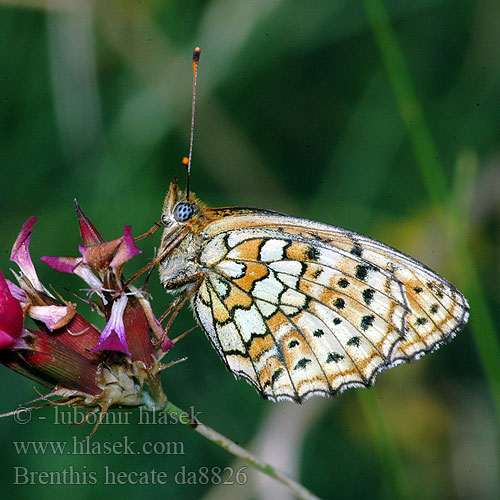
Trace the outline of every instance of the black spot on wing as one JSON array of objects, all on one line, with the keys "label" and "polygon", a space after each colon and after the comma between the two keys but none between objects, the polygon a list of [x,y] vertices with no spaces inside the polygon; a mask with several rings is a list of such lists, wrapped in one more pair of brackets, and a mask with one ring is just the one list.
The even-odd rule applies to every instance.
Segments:
[{"label": "black spot on wing", "polygon": [[356,268],[355,274],[356,278],[362,281],[366,279],[368,272],[370,268],[368,266],[364,265],[357,265]]},{"label": "black spot on wing", "polygon": [[305,358],[301,358],[297,363],[294,368],[294,370],[300,369],[304,369],[307,365],[307,364],[311,363],[311,359]]},{"label": "black spot on wing", "polygon": [[344,278],[341,278],[337,283],[339,287],[343,288],[347,288],[349,286],[349,282]]},{"label": "black spot on wing", "polygon": [[316,279],[320,276],[323,271],[323,268],[321,267],[319,267],[311,273],[311,277],[314,279]]},{"label": "black spot on wing", "polygon": [[370,327],[371,327],[374,321],[375,317],[374,315],[367,315],[363,317],[360,324],[360,325],[363,331],[365,331]]},{"label": "black spot on wing", "polygon": [[339,309],[343,309],[345,306],[345,300],[341,298],[337,298],[334,302],[333,305]]},{"label": "black spot on wing", "polygon": [[283,370],[282,368],[278,368],[272,375],[272,383],[273,383],[283,374]]},{"label": "black spot on wing", "polygon": [[352,346],[354,346],[359,347],[360,343],[360,338],[357,336],[353,336],[347,341],[347,345]]},{"label": "black spot on wing", "polygon": [[320,253],[320,252],[317,247],[309,246],[306,252],[306,255],[309,260],[313,261],[317,261],[319,257]]},{"label": "black spot on wing", "polygon": [[335,362],[337,363],[338,362],[343,359],[344,359],[344,356],[336,352],[330,352],[327,357],[326,362],[326,363]]},{"label": "black spot on wing", "polygon": [[370,305],[373,299],[375,292],[373,289],[365,289],[362,293],[362,294],[364,300],[367,305]]},{"label": "black spot on wing", "polygon": [[357,257],[361,257],[362,255],[362,249],[360,245],[359,244],[355,244],[353,248],[350,251],[350,253],[357,256]]},{"label": "black spot on wing", "polygon": [[275,340],[276,353],[276,357],[279,362],[285,366],[287,366],[283,350],[283,348],[280,342],[276,342]]}]

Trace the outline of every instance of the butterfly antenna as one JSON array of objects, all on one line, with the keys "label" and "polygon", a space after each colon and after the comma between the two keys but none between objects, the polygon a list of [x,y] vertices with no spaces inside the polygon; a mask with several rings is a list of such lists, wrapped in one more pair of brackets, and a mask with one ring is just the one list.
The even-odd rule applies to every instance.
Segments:
[{"label": "butterfly antenna", "polygon": [[197,83],[198,65],[201,52],[200,47],[195,47],[193,54],[193,86],[192,103],[191,126],[190,143],[189,150],[189,154],[188,158],[183,158],[183,163],[186,169],[187,175],[186,200],[189,201],[190,187],[190,173],[191,167],[192,155],[194,136],[194,123],[195,117],[196,99]]}]

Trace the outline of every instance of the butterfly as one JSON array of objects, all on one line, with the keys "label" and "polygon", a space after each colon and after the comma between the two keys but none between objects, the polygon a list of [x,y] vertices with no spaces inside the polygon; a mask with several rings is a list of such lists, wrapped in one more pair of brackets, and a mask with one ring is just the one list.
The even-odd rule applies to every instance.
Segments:
[{"label": "butterfly", "polygon": [[175,178],[165,198],[161,218],[164,229],[159,250],[159,272],[162,283],[168,291],[183,291],[190,301],[197,320],[229,371],[248,380],[266,400],[288,399],[299,402],[312,395],[334,395],[349,387],[370,386],[378,373],[402,363],[409,363],[434,350],[454,336],[467,322],[469,311],[468,303],[462,294],[442,277],[414,259],[378,241],[345,229],[268,210],[236,207],[211,208],[181,190]]},{"label": "butterfly", "polygon": [[370,386],[378,373],[402,363],[412,362],[452,338],[468,322],[469,306],[463,295],[442,277],[414,259],[378,241],[348,230],[268,210],[236,207],[210,208],[189,193],[190,170],[193,141],[197,73],[200,50],[198,46],[193,53],[193,96],[189,158],[183,160],[187,173],[186,193],[179,189],[177,179],[172,182],[164,202],[161,219],[145,236],[163,224],[164,229],[157,258],[150,265],[158,264],[161,282],[169,292],[182,292],[173,303],[174,316],[189,299],[197,320],[229,371],[251,383],[263,398],[273,400],[289,399],[299,402],[312,395],[335,395],[348,387]]}]

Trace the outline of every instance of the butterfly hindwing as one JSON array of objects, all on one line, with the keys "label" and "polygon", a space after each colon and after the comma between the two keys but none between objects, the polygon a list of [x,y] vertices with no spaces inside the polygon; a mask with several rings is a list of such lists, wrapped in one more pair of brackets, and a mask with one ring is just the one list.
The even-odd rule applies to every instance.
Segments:
[{"label": "butterfly hindwing", "polygon": [[444,280],[421,264],[387,246],[363,236],[330,226],[272,213],[257,213],[224,218],[208,226],[198,258],[206,276],[194,299],[194,306],[198,319],[229,370],[249,380],[263,396],[269,399],[287,398],[298,400],[313,394],[331,395],[348,387],[371,384],[378,372],[402,362],[409,362],[448,339],[466,321],[467,304],[463,296]]},{"label": "butterfly hindwing", "polygon": [[338,248],[349,249],[367,262],[390,271],[394,277],[402,283],[409,309],[405,334],[393,356],[393,361],[409,362],[436,348],[443,342],[452,338],[457,331],[467,322],[469,309],[467,302],[461,293],[439,275],[414,259],[386,245],[363,236],[352,233],[344,236],[336,235],[331,242]]}]

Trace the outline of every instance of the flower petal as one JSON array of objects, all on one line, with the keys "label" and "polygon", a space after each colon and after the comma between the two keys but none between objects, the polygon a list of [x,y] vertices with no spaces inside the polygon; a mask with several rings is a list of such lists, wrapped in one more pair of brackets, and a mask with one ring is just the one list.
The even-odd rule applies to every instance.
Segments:
[{"label": "flower petal", "polygon": [[78,264],[79,264],[83,261],[83,257],[59,257],[43,256],[39,259],[48,265],[52,268],[60,272],[69,273],[73,273]]},{"label": "flower petal", "polygon": [[149,325],[155,336],[158,341],[162,340],[161,347],[163,352],[167,352],[169,350],[175,345],[165,332],[162,325],[155,316],[150,303],[145,294],[136,289],[133,285],[129,288],[136,292],[134,296],[136,297],[140,304],[142,308],[147,319]]},{"label": "flower petal", "polygon": [[28,311],[28,315],[35,320],[41,321],[52,331],[62,327],[69,323],[77,311],[74,303],[67,306],[58,306],[54,305],[42,306],[31,306]]},{"label": "flower petal", "polygon": [[9,280],[7,279],[5,280],[9,288],[10,293],[17,301],[21,303],[21,307],[27,303],[28,299],[26,294],[23,289],[18,286]]},{"label": "flower petal", "polygon": [[132,226],[128,226],[124,224],[124,233],[121,242],[115,255],[110,264],[110,267],[115,271],[115,275],[119,278],[123,265],[134,257],[142,252],[135,244],[131,232]]},{"label": "flower petal", "polygon": [[110,317],[102,333],[98,343],[92,352],[96,352],[104,350],[115,350],[130,355],[126,340],[126,332],[125,330],[123,316],[128,300],[127,296],[123,294],[113,303]]},{"label": "flower petal", "polygon": [[24,223],[12,249],[10,260],[16,263],[24,274],[29,280],[35,289],[39,291],[46,291],[45,289],[39,280],[29,252],[29,245],[32,229],[37,219],[32,216]]},{"label": "flower petal", "polygon": [[0,329],[0,350],[3,350],[13,346],[16,342],[16,339],[13,338],[10,333],[4,331]]},{"label": "flower petal", "polygon": [[152,365],[156,358],[156,353],[152,343],[151,333],[146,315],[140,303],[137,299],[135,295],[127,295],[128,301],[123,317],[124,325],[127,333],[128,345],[131,354],[130,356],[132,361],[142,361],[148,367]]},{"label": "flower petal", "polygon": [[[52,336],[39,331],[23,330],[23,336],[12,349],[14,351],[4,353],[11,355],[0,357],[1,363],[50,387],[59,386],[65,388],[78,390],[93,395],[101,393],[102,389],[97,385],[96,380],[98,372],[98,364],[75,351]],[[20,349],[18,353],[13,348]]]},{"label": "flower petal", "polygon": [[99,278],[95,275],[90,266],[82,262],[74,269],[74,274],[78,276],[86,282],[90,287],[89,294],[96,293],[102,300],[104,305],[106,305],[107,301],[103,293],[103,284]]}]

